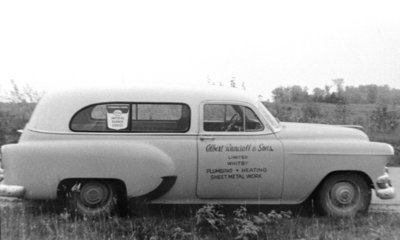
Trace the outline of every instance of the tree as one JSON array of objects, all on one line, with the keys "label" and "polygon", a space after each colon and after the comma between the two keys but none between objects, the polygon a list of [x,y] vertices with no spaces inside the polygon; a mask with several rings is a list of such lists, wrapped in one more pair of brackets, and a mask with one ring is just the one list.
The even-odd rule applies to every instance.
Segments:
[{"label": "tree", "polygon": [[290,94],[290,88],[286,87],[287,88],[280,86],[282,87],[275,88],[272,92],[274,101],[277,102],[289,102],[291,97]]},{"label": "tree", "polygon": [[345,93],[345,99],[350,103],[355,103],[357,104],[366,103],[365,98],[364,100],[362,92],[359,89],[358,87],[348,86],[346,86]]},{"label": "tree", "polygon": [[330,102],[330,96],[331,98],[330,93],[331,86],[325,85],[325,100],[324,98],[325,102]]},{"label": "tree", "polygon": [[6,99],[11,102],[16,103],[37,103],[43,95],[43,92],[39,92],[35,90],[33,90],[31,86],[29,84],[25,84],[25,85],[21,90],[21,88],[14,80],[10,80],[12,87],[12,88],[6,96]]},{"label": "tree", "polygon": [[393,103],[392,96],[393,98],[392,93],[390,87],[387,85],[383,85],[385,86],[379,86],[378,89],[378,96],[377,103],[382,104],[391,104]]},{"label": "tree", "polygon": [[330,94],[328,99],[327,100],[328,103],[337,103],[339,100],[334,91],[332,94]]},{"label": "tree", "polygon": [[306,102],[308,99],[308,95],[307,88],[302,88],[301,86],[295,85],[290,88],[290,101],[293,102]]},{"label": "tree", "polygon": [[316,87],[318,88],[314,88],[312,97],[312,101],[317,102],[323,102],[325,95],[325,91],[323,89]]},{"label": "tree", "polygon": [[378,86],[373,84],[372,85],[368,85],[367,88],[367,99],[368,103],[372,103],[370,104],[376,103],[378,95]]},{"label": "tree", "polygon": [[393,103],[394,104],[400,105],[400,89],[392,89],[392,98],[391,96]]},{"label": "tree", "polygon": [[[388,105],[392,104],[396,105],[400,105],[400,89],[393,89],[386,85],[379,86],[374,84],[366,85],[359,85],[358,87],[350,86],[343,87],[344,79],[334,79],[333,81],[335,85],[331,86],[326,85],[323,89],[318,87],[314,88],[312,94],[308,95],[307,88],[296,85],[287,87],[278,87],[272,91],[273,97],[274,100],[280,102],[306,102],[311,99],[314,102],[323,102],[337,104],[337,103],[346,104],[384,104]],[[333,91],[331,91],[332,87],[337,88]]]},{"label": "tree", "polygon": [[338,101],[343,100],[344,100],[345,97],[344,92],[343,83],[344,85],[344,79],[340,78],[332,80],[334,84],[336,87],[336,96],[338,100]]}]

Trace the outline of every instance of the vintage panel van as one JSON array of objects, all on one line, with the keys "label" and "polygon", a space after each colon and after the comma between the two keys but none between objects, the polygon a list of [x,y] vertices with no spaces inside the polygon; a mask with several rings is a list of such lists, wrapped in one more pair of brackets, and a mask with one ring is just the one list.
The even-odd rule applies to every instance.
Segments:
[{"label": "vintage panel van", "polygon": [[219,88],[213,89],[197,89],[173,87],[134,86],[122,88],[113,87],[69,89],[46,94],[37,106],[18,143],[3,146],[1,150],[4,179],[0,185],[0,195],[30,199],[50,199],[65,198],[69,204],[70,209],[80,214],[92,215],[107,214],[126,204],[130,200],[161,204],[197,204],[210,203],[233,204],[297,204],[312,198],[322,213],[334,216],[352,216],[359,212],[367,212],[373,190],[380,199],[394,198],[394,190],[391,185],[385,164],[394,153],[392,146],[384,143],[371,142],[365,133],[350,126],[337,126],[313,124],[279,122],[259,100],[246,95],[243,91]]}]

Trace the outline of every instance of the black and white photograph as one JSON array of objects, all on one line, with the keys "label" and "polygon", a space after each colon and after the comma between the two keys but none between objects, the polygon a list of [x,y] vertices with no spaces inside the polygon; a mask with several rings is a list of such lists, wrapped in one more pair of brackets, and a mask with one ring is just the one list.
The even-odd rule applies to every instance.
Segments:
[{"label": "black and white photograph", "polygon": [[264,0],[165,1],[91,0],[51,1],[3,0],[0,6],[0,239],[115,240],[250,240],[273,239],[307,240],[400,239],[400,54],[400,1],[348,0],[326,1]]}]

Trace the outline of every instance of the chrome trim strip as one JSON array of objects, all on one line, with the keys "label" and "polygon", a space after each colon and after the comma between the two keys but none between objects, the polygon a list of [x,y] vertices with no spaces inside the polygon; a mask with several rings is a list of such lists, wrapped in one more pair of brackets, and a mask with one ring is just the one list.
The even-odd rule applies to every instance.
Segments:
[{"label": "chrome trim strip", "polygon": [[378,154],[370,153],[363,153],[359,152],[351,153],[329,153],[325,152],[320,153],[310,152],[309,153],[305,152],[289,152],[286,154],[291,155],[314,155],[335,156],[352,156],[356,155],[363,156],[392,156],[391,154],[387,154],[377,153]]},{"label": "chrome trim strip", "polygon": [[47,134],[68,135],[96,135],[117,136],[140,136],[144,135],[149,136],[197,136],[197,134],[191,133],[146,133],[126,132],[116,132],[118,133],[110,132],[69,132],[55,131],[41,130],[29,128],[28,130],[33,132]]}]

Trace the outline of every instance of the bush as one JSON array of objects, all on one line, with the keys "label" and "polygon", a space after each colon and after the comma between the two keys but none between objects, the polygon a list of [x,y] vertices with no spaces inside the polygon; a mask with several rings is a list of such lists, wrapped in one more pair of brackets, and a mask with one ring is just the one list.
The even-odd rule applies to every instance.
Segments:
[{"label": "bush", "polygon": [[237,236],[236,239],[257,239],[259,236],[260,231],[261,233],[262,228],[253,221],[251,221],[247,214],[247,209],[243,206],[238,209],[234,211],[235,218],[234,219],[234,229]]},{"label": "bush", "polygon": [[225,215],[218,209],[222,206],[209,204],[204,206],[198,210],[195,217],[196,221],[195,226],[196,232],[201,236],[207,235],[218,236],[220,233],[225,232],[226,228],[226,224]]},{"label": "bush", "polygon": [[301,107],[302,115],[302,119],[301,117],[300,122],[320,122],[323,115],[319,106],[319,105],[312,102],[308,102]]},{"label": "bush", "polygon": [[378,105],[374,111],[372,113],[370,117],[370,126],[369,126],[371,130],[379,132],[389,132],[395,130],[399,126],[400,122],[400,115],[395,111],[390,111],[388,110],[388,106],[384,105]]},{"label": "bush", "polygon": [[14,143],[18,141],[20,133],[17,131],[23,129],[26,124],[29,120],[34,108],[37,105],[34,103],[0,103],[0,145],[10,143]]}]

